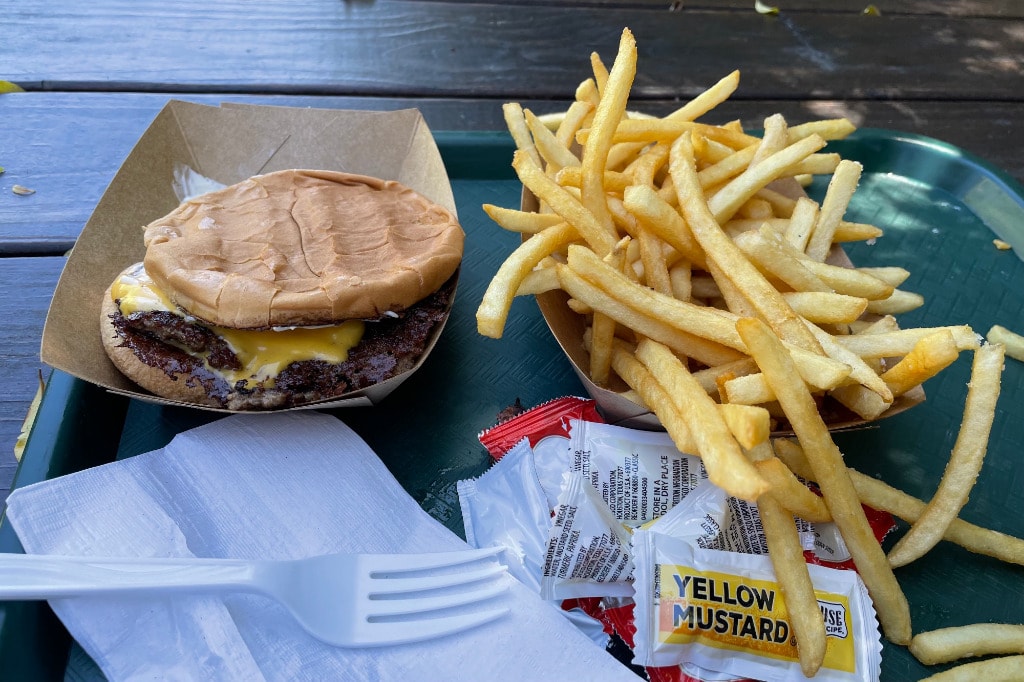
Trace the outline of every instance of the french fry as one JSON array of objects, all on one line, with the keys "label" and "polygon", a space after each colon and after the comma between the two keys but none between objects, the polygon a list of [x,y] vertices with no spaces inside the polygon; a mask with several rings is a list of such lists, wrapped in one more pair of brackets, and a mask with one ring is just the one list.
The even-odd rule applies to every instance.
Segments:
[{"label": "french fry", "polygon": [[567,266],[559,264],[556,269],[560,287],[574,299],[613,318],[618,323],[633,330],[638,333],[664,343],[680,354],[693,358],[707,365],[717,365],[743,358],[743,353],[723,345],[672,327],[658,319],[639,312],[614,298]]},{"label": "french fry", "polygon": [[503,104],[503,116],[510,134],[517,149],[528,155],[535,165],[540,166],[542,162],[539,154],[535,147],[529,128],[526,123],[524,113],[520,104],[513,102]]},{"label": "french fry", "polygon": [[733,151],[730,155],[699,171],[697,175],[700,186],[706,188],[718,186],[736,176],[747,168],[753,160],[760,146],[754,143],[737,151]]},{"label": "french fry", "polygon": [[719,389],[723,403],[743,405],[761,405],[775,401],[775,396],[763,375],[759,373],[725,379],[719,384]]},{"label": "french fry", "polygon": [[[770,249],[763,258],[780,259],[797,262],[826,285],[826,289],[846,295],[868,299],[870,301],[888,298],[893,292],[893,287],[881,280],[866,273],[853,269],[818,262],[810,258],[794,247],[779,234],[763,227],[757,231],[757,237],[749,236],[745,233],[742,240],[737,238],[740,244],[749,244],[751,249]],[[823,290],[821,289],[802,289],[806,290]]]},{"label": "french fry", "polygon": [[[822,175],[834,173],[839,164],[842,159],[838,154],[830,153],[815,153],[807,157],[801,161],[788,168],[786,172],[787,175]],[[786,214],[791,215],[791,210]]]},{"label": "french fry", "polygon": [[762,139],[758,146],[750,165],[755,165],[769,156],[788,146],[788,125],[784,117],[780,114],[774,114],[764,119]]},{"label": "french fry", "polygon": [[[694,337],[706,339],[717,346],[730,348],[739,352],[730,359],[736,359],[747,350],[735,328],[736,315],[681,301],[648,289],[629,280],[586,248],[579,245],[570,245],[568,249],[568,268],[619,305],[612,305],[593,296],[587,289],[567,280],[574,289],[568,293],[615,318],[618,322],[679,350],[671,341],[667,341],[663,333],[657,336],[634,327],[627,320],[641,316],[661,322],[664,327],[678,330]],[[836,375],[848,376],[849,368],[847,364],[787,344],[787,351],[793,354],[800,376],[806,376],[808,381],[832,386]],[[706,364],[720,364],[707,361],[692,355]],[[632,315],[626,314],[623,308],[632,310]]]},{"label": "french fry", "polygon": [[567,148],[562,144],[558,140],[529,109],[523,111],[526,124],[531,134],[536,149],[546,166],[546,171],[549,175],[553,175],[559,170],[566,167],[576,167],[580,166],[580,160]]},{"label": "french fry", "polygon": [[895,365],[881,375],[881,379],[888,385],[894,396],[898,396],[923,383],[954,362],[960,354],[951,332],[944,330],[919,340],[910,352]]},{"label": "french fry", "polygon": [[482,335],[494,338],[501,338],[513,299],[523,280],[538,263],[556,249],[578,238],[577,230],[564,223],[547,229],[526,240],[506,259],[488,285],[476,314],[478,331]]},{"label": "french fry", "polygon": [[753,406],[724,403],[718,405],[719,411],[730,431],[734,436],[741,447],[747,450],[768,442],[771,430],[771,419],[769,413],[764,408]]},{"label": "french fry", "polygon": [[909,647],[912,654],[924,665],[934,665],[968,657],[977,657],[998,654],[1024,654],[1024,625],[999,623],[979,623],[964,626],[944,628],[917,634],[913,639]]},{"label": "french fry", "polygon": [[817,261],[825,261],[834,240],[834,233],[846,210],[860,179],[862,167],[859,163],[844,159],[839,164],[830,182],[824,198],[818,218],[806,249],[807,256]]},{"label": "french fry", "polygon": [[606,232],[614,233],[614,225],[606,204],[603,176],[616,127],[623,118],[631,85],[636,71],[636,44],[631,32],[626,28],[621,35],[618,52],[603,88],[600,88],[600,100],[595,110],[589,136],[583,147],[582,158],[582,202]]},{"label": "french fry", "polygon": [[824,661],[826,650],[826,632],[821,612],[803,553],[803,549],[793,517],[778,501],[774,496],[769,494],[761,497],[757,504],[775,576],[785,600],[790,622],[797,644],[797,650],[802,672],[807,677],[814,677]]},{"label": "french fry", "polygon": [[709,395],[717,394],[719,382],[727,379],[754,373],[758,371],[756,365],[750,357],[743,357],[738,360],[729,363],[725,363],[693,372],[694,376]]},{"label": "french fry", "polygon": [[967,324],[944,327],[928,327],[901,329],[895,331],[871,334],[859,334],[835,337],[838,343],[862,358],[902,357],[909,353],[921,339],[944,329],[952,333],[958,350],[976,350],[980,345],[980,338]]},{"label": "french fry", "polygon": [[[629,120],[621,121],[613,136],[613,143],[637,143],[644,145],[654,142],[669,142],[684,136],[683,133],[693,132],[738,150],[759,142],[758,138],[725,127],[666,117],[661,119]],[[592,132],[582,129],[577,137],[578,142],[585,144]]]},{"label": "french fry", "polygon": [[609,75],[607,68],[596,51],[592,52],[590,57],[591,65],[594,75],[594,80],[597,86],[599,95],[604,93]]},{"label": "french fry", "polygon": [[[619,339],[614,339],[612,351],[612,364],[617,374],[632,388],[621,395],[645,407],[658,406],[660,418],[664,418],[663,424],[680,451],[694,454],[698,453],[698,446],[678,411],[674,409],[668,395],[650,372],[634,355],[634,347]],[[764,428],[757,423],[763,420],[762,410],[752,410],[741,414],[727,405],[716,405],[734,437],[755,443],[752,447],[767,446],[767,440],[760,440]],[[585,337],[585,347],[590,351],[589,341],[592,336],[588,333]]]},{"label": "french fry", "polygon": [[673,295],[672,287],[666,262],[663,256],[662,244],[658,237],[646,228],[641,226],[638,233],[638,239],[640,246],[641,259],[644,269],[644,277],[646,285],[655,291],[669,297]]},{"label": "french fry", "polygon": [[768,201],[755,195],[742,204],[737,211],[737,215],[743,216],[744,218],[765,220],[774,218],[774,209]]},{"label": "french fry", "polygon": [[568,223],[576,228],[581,236],[602,256],[610,252],[617,241],[613,231],[605,228],[579,201],[545,174],[542,169],[519,150],[513,156],[513,166],[522,184]]},{"label": "french fry", "polygon": [[641,398],[655,413],[678,449],[683,452],[696,453],[697,445],[685,421],[664,389],[651,373],[633,354],[632,349],[622,342],[616,342],[613,347],[612,366],[615,371],[631,389],[635,390]]},{"label": "french fry", "polygon": [[744,232],[734,237],[734,242],[762,272],[779,280],[797,292],[810,292],[833,293],[832,288],[805,266],[799,258],[794,257],[792,250],[785,247],[782,237],[765,224],[760,229]]},{"label": "french fry", "polygon": [[669,270],[669,275],[672,294],[675,298],[684,301],[689,301],[692,297],[692,268],[690,262],[683,262],[673,265]]},{"label": "french fry", "polygon": [[[554,132],[556,140],[564,147],[570,149],[578,131],[592,114],[594,105],[589,102],[576,100],[569,106]],[[546,123],[542,116],[541,121]]]},{"label": "french fry", "polygon": [[[848,380],[851,370],[851,366],[820,356],[796,353],[791,349],[800,375],[808,385],[812,391],[828,391],[836,388]],[[727,402],[734,402],[742,404],[755,405],[775,401],[775,396],[762,373],[751,373],[747,375],[734,377],[726,381],[722,385],[726,392],[722,398]],[[799,356],[799,361],[795,360]]]},{"label": "french fry", "polygon": [[869,525],[840,453],[819,413],[812,397],[803,382],[794,380],[796,369],[778,338],[759,320],[747,318],[737,322],[737,329],[772,388],[809,460],[816,482],[820,487],[829,510],[847,546],[873,601],[886,637],[898,644],[908,644],[912,633],[907,601]]},{"label": "french fry", "polygon": [[689,227],[675,209],[652,189],[645,185],[635,185],[626,188],[623,195],[623,204],[638,220],[692,263],[702,268],[706,267],[704,251],[694,237]]},{"label": "french fry", "polygon": [[691,295],[692,297],[704,300],[722,297],[722,293],[714,279],[710,275],[699,274],[691,276]]},{"label": "french fry", "polygon": [[1006,355],[1019,361],[1024,362],[1024,337],[999,325],[993,325],[990,329],[986,336],[987,340],[991,343],[998,343],[1003,344],[1006,349]]},{"label": "french fry", "polygon": [[[738,208],[758,191],[784,174],[788,167],[802,160],[825,145],[825,141],[816,134],[796,142],[775,153],[748,169],[731,181],[708,201],[708,208],[718,223],[724,222],[733,216]],[[674,177],[678,186],[679,179]]]},{"label": "french fry", "polygon": [[861,267],[855,268],[860,272],[868,274],[888,284],[893,287],[898,287],[909,277],[910,272],[904,268],[896,266],[887,266],[883,267]]},{"label": "french fry", "polygon": [[489,217],[500,226],[507,230],[520,233],[533,234],[564,221],[562,217],[556,214],[529,212],[513,209],[504,208],[485,203],[482,207]]},{"label": "french fry", "polygon": [[[870,275],[854,269],[837,266],[806,259],[801,261],[804,265],[838,293],[869,299],[868,311],[871,311],[871,302],[884,300],[890,298],[894,290],[889,284]],[[879,309],[877,314],[889,314]]]},{"label": "french fry", "polygon": [[826,119],[809,122],[789,127],[787,133],[789,141],[793,142],[798,139],[812,135],[817,135],[828,141],[844,139],[856,130],[855,126],[846,118]]},{"label": "french fry", "polygon": [[884,381],[877,375],[871,367],[858,356],[847,349],[837,342],[835,337],[825,332],[815,325],[807,323],[807,327],[821,345],[827,356],[850,367],[849,378],[879,396],[884,403],[889,404],[893,401],[893,396],[891,391]]},{"label": "french fry", "polygon": [[830,393],[831,397],[846,407],[855,414],[865,421],[871,421],[878,418],[891,407],[892,402],[887,400],[880,394],[862,385],[839,386]]},{"label": "french fry", "polygon": [[[591,340],[589,348],[590,360],[590,378],[596,385],[603,386],[607,385],[610,378],[612,359],[612,350],[617,325],[614,319],[597,310],[593,312],[591,322]],[[620,241],[614,250],[605,258],[615,269],[620,270],[626,265],[626,252],[628,243],[625,239]]]},{"label": "french fry", "polygon": [[866,299],[828,292],[812,291],[794,291],[781,294],[785,301],[796,313],[805,319],[816,324],[848,324],[858,319],[866,310],[868,303]]},{"label": "french fry", "polygon": [[650,148],[626,169],[626,173],[631,175],[633,184],[648,187],[654,187],[656,173],[667,163],[669,152],[669,147],[661,143]]},{"label": "french fry", "polygon": [[[1024,565],[1024,540],[954,518],[946,529],[943,538],[972,552],[992,557],[1005,562]],[[853,469],[847,469],[859,497],[864,504],[889,513],[912,524],[918,520],[926,507],[926,503],[877,479]],[[809,480],[814,480],[814,474],[800,446],[790,439],[783,438],[772,441],[776,455],[794,473]]]},{"label": "french fry", "polygon": [[714,261],[723,273],[732,280],[756,308],[759,315],[771,325],[784,340],[812,352],[821,352],[820,346],[778,292],[756,269],[729,238],[723,232],[711,212],[699,189],[692,153],[692,146],[686,136],[680,136],[672,145],[670,155],[670,172],[674,180],[681,209],[697,241],[703,248],[709,261]]},{"label": "french fry", "polygon": [[597,85],[593,77],[586,79],[579,84],[575,92],[575,100],[588,103],[593,107],[597,107],[600,97]]},{"label": "french fry", "polygon": [[515,293],[516,296],[535,295],[549,291],[555,290],[559,288],[557,274],[554,267],[546,267],[542,268],[536,268],[527,274],[520,283]]},{"label": "french fry", "polygon": [[713,261],[708,263],[707,268],[719,290],[724,302],[724,306],[715,306],[738,316],[756,316],[756,308],[745,291],[739,287],[734,279],[730,279],[720,265]]},{"label": "french fry", "polygon": [[[739,83],[739,71],[733,71],[689,102],[670,114],[665,118],[676,121],[693,121],[711,110],[716,106],[724,101],[735,91]],[[614,145],[609,154],[607,166],[611,169],[618,168],[624,165],[627,159],[634,156],[647,145],[643,142],[629,142]]]},{"label": "french fry", "polygon": [[646,310],[647,314],[662,320],[672,326],[694,335],[704,337],[743,353],[745,349],[740,338],[735,331],[734,321],[715,311],[668,297],[636,284],[599,259],[588,249],[582,247],[568,249],[568,266],[622,303],[629,302],[634,308]]},{"label": "french fry", "polygon": [[616,326],[615,320],[599,312],[594,311],[592,323],[593,331],[593,341],[590,353],[590,378],[597,386],[604,386],[608,384],[611,370],[611,356],[612,352],[611,345],[614,338]]},{"label": "french fry", "polygon": [[898,289],[894,289],[888,297],[869,301],[867,311],[873,314],[880,315],[894,315],[908,312],[920,307],[925,303],[923,297],[919,294]]},{"label": "french fry", "polygon": [[832,518],[822,497],[818,496],[796,478],[792,471],[777,457],[773,456],[767,459],[754,462],[755,467],[768,482],[770,487],[769,493],[784,508],[794,515],[811,522],[830,522]]},{"label": "french fry", "polygon": [[[795,214],[798,201],[793,203],[790,217],[778,217],[768,220],[754,220],[739,218],[732,218],[722,226],[731,237],[742,232],[757,228],[766,223],[777,231],[787,236],[789,242],[787,230]],[[873,240],[883,236],[883,231],[876,226],[867,224],[842,221],[837,227],[834,238],[834,243],[842,243]],[[809,199],[801,198],[812,205],[815,211],[814,220],[818,210],[817,204]],[[872,268],[856,268],[871,275]],[[757,196],[766,196],[766,190],[761,190]],[[774,206],[776,213],[780,212],[780,206]],[[802,252],[802,247],[791,241]],[[804,237],[810,233],[808,229]],[[879,279],[886,279],[880,275]],[[888,268],[880,268],[884,271]]]},{"label": "french fry", "polygon": [[808,242],[819,213],[819,205],[815,202],[806,197],[801,197],[797,201],[788,223],[783,231],[786,240],[799,251],[804,251]]},{"label": "french fry", "polygon": [[937,490],[918,519],[889,552],[889,563],[895,567],[902,566],[924,555],[942,538],[948,526],[965,504],[983,463],[1000,390],[1005,348],[999,344],[985,344],[976,351],[960,431]]},{"label": "french fry", "polygon": [[[614,192],[621,192],[633,182],[632,177],[625,172],[605,171],[604,176],[602,181],[606,190]],[[555,179],[558,184],[564,187],[569,187],[580,188],[582,185],[582,170],[579,166],[571,167],[566,166],[560,169],[555,175]]]},{"label": "french fry", "polygon": [[943,672],[937,673],[921,680],[921,682],[974,682],[978,680],[984,680],[988,682],[1018,682],[1024,674],[1024,655],[999,657],[977,662],[964,664]]},{"label": "french fry", "polygon": [[671,120],[688,121],[693,121],[707,113],[729,98],[738,87],[740,79],[740,74],[739,70],[734,70],[682,107],[665,117]]},{"label": "french fry", "polygon": [[756,501],[767,489],[767,484],[743,453],[713,401],[668,347],[645,338],[637,345],[636,356],[648,369],[665,390],[675,407],[682,415],[697,446],[696,453],[703,461],[711,481],[732,495],[750,501]]},{"label": "french fry", "polygon": [[[989,556],[1008,563],[1024,565],[1024,540],[972,524],[958,518],[951,521],[942,538],[975,553]],[[851,478],[862,502],[874,508],[888,512],[909,523],[915,523],[926,507],[926,503],[877,479],[854,470],[850,469]],[[787,464],[792,467],[797,466],[787,457]],[[790,448],[786,453],[791,454]]]},{"label": "french fry", "polygon": [[841,243],[873,240],[883,236],[885,232],[876,226],[868,224],[841,221],[836,230],[834,237],[835,243]]}]

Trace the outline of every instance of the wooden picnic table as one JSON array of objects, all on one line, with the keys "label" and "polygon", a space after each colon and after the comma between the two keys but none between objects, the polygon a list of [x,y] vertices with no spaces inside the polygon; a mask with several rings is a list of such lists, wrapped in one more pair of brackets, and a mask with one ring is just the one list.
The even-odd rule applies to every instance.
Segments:
[{"label": "wooden picnic table", "polygon": [[[844,116],[858,126],[903,131],[943,140],[1000,168],[1024,183],[1024,5],[1014,0],[905,0],[778,1],[778,13],[759,13],[753,0],[696,1],[526,0],[510,3],[420,0],[282,0],[160,3],[143,0],[21,0],[5,9],[0,26],[0,78],[24,90],[0,95],[0,320],[0,501],[15,481],[14,445],[31,401],[50,372],[39,360],[39,341],[49,302],[68,253],[99,198],[139,136],[170,98],[212,104],[228,101],[308,107],[383,110],[417,107],[433,131],[503,131],[502,102],[519,101],[539,114],[564,110],[579,82],[589,74],[589,54],[596,50],[610,65],[623,27],[631,27],[639,46],[639,64],[630,109],[665,115],[734,69],[742,72],[739,91],[713,114],[716,122],[738,119],[753,127],[777,111],[793,122]],[[11,191],[16,184],[35,191],[24,196]]]}]

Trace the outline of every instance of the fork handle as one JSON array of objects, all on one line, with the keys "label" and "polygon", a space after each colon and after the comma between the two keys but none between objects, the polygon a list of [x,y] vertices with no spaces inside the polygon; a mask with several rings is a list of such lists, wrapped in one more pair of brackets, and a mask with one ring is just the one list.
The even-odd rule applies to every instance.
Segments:
[{"label": "fork handle", "polygon": [[0,553],[0,600],[35,600],[87,595],[128,594],[136,592],[210,592],[230,588],[236,590],[254,589],[253,580],[260,567],[259,562],[230,559],[163,558],[114,558]]}]

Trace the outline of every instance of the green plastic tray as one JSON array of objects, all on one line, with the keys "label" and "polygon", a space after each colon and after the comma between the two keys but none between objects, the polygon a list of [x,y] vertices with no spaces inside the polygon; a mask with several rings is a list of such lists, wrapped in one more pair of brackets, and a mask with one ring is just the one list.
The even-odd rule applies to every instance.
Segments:
[{"label": "green plastic tray", "polygon": [[[454,482],[484,472],[490,461],[475,436],[492,423],[498,411],[519,399],[528,406],[563,395],[582,395],[583,389],[531,300],[516,300],[504,339],[485,339],[475,332],[475,309],[491,276],[519,238],[494,226],[480,208],[481,203],[518,206],[520,187],[509,167],[513,147],[504,133],[441,133],[436,136],[450,176],[467,239],[464,264],[453,314],[437,347],[425,366],[379,406],[335,411],[370,444],[405,487],[426,510],[461,536],[463,529]],[[866,172],[847,217],[883,227],[887,234],[874,245],[856,244],[847,249],[857,265],[903,265],[913,274],[903,287],[926,295],[926,306],[899,318],[903,327],[968,323],[983,335],[993,323],[1024,329],[1024,263],[1012,252],[994,248],[994,231],[1024,254],[1024,191],[1009,176],[974,157],[934,140],[888,131],[864,130],[829,147],[863,163]],[[57,371],[51,377],[13,487],[22,486],[162,446],[179,431],[218,418],[215,413],[150,405],[114,396]],[[850,464],[920,497],[929,498],[939,480],[958,429],[970,363],[967,354],[926,387],[927,402],[871,428],[836,436]],[[1024,571],[943,543],[923,559],[896,572],[911,604],[915,632],[978,621],[1024,621]],[[1024,366],[1009,359],[988,459],[962,518],[1008,533],[1024,537],[1024,468],[1019,462],[1024,443],[1024,421],[1017,407],[1022,395]],[[100,676],[44,603],[0,603],[0,668],[7,679],[94,679]],[[941,669],[921,667],[905,649],[885,644],[882,680],[916,679]],[[0,551],[22,551],[7,524],[0,524]],[[811,186],[811,193],[820,199],[824,183]]]}]

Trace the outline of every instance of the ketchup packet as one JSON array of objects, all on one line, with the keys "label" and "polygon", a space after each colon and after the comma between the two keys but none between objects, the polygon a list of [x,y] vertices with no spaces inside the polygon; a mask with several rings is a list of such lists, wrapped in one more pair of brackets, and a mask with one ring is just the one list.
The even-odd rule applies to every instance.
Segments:
[{"label": "ketchup packet", "polygon": [[597,422],[605,421],[597,412],[595,400],[569,396],[552,400],[529,409],[478,434],[478,439],[495,460],[499,459],[521,440],[525,437],[533,449],[549,437],[569,439],[571,419],[581,419]]},{"label": "ketchup packet", "polygon": [[480,433],[477,437],[494,459],[499,460],[514,446],[525,438],[533,449],[535,466],[551,510],[556,506],[563,473],[570,469],[569,441],[572,420],[602,421],[594,400],[568,396],[545,402]]},{"label": "ketchup packet", "polygon": [[[731,543],[726,536],[732,514],[726,493],[708,482],[698,487],[667,515],[633,534],[635,573],[635,663],[647,666],[695,666],[699,669],[758,679],[802,678],[786,605],[767,554],[751,554],[715,549]],[[826,659],[815,680],[852,682],[878,679],[880,672],[881,644],[875,614],[867,591],[856,572],[808,565],[828,634]]]}]

